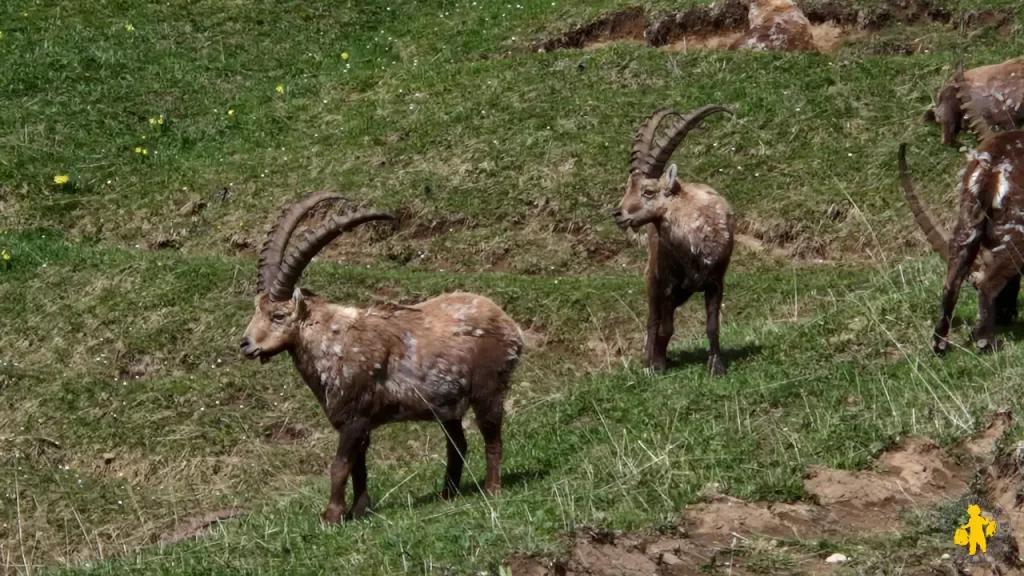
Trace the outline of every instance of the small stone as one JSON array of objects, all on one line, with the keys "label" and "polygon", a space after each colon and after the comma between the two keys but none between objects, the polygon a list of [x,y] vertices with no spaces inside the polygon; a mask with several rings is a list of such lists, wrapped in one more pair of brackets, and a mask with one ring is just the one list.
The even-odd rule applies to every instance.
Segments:
[{"label": "small stone", "polygon": [[116,456],[112,453],[107,453],[103,454],[103,460],[105,465],[109,465],[114,461],[115,457]]},{"label": "small stone", "polygon": [[942,560],[946,560],[950,559],[950,555],[948,553],[944,553],[940,558]]},{"label": "small stone", "polygon": [[839,564],[847,561],[847,557],[840,553],[835,553],[826,558],[826,563],[836,565],[834,564]]},{"label": "small stone", "polygon": [[674,554],[665,552],[667,553],[662,553],[661,560],[662,565],[671,566],[682,564],[682,560]]}]

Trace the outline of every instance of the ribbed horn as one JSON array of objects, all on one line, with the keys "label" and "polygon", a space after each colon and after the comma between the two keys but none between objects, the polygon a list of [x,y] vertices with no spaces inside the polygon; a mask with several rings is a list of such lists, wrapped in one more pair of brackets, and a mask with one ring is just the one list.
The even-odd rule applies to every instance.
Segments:
[{"label": "ribbed horn", "polygon": [[687,134],[705,118],[713,113],[722,112],[733,115],[732,111],[720,105],[708,105],[689,112],[659,140],[656,146],[649,152],[646,169],[644,171],[645,177],[656,178],[662,175],[666,163]]},{"label": "ribbed horn", "polygon": [[285,252],[291,236],[297,226],[310,210],[317,205],[325,201],[342,199],[342,195],[324,190],[309,194],[291,205],[285,207],[268,233],[259,255],[257,292],[262,293],[268,289],[277,275],[281,260]]},{"label": "ribbed horn", "polygon": [[302,273],[314,256],[341,234],[367,222],[379,220],[392,220],[396,218],[392,214],[381,212],[358,211],[352,213],[334,216],[315,230],[307,232],[305,236],[284,258],[270,292],[271,301],[282,301],[290,298],[297,282]]},{"label": "ribbed horn", "polygon": [[662,107],[653,112],[649,118],[640,126],[635,137],[631,154],[630,163],[630,171],[644,171],[647,165],[649,152],[658,128],[661,123],[667,116],[672,115],[681,116],[681,114],[667,107]]},{"label": "ribbed horn", "polygon": [[992,130],[982,114],[980,114],[974,102],[972,96],[970,83],[966,81],[961,65],[955,76],[955,82],[957,86],[957,95],[966,125],[974,132],[977,137],[979,144],[986,139],[992,134]]},{"label": "ribbed horn", "polygon": [[932,247],[941,257],[944,261],[948,260],[949,233],[939,225],[930,210],[923,205],[909,174],[905,156],[906,144],[901,142],[899,149],[898,158],[899,176],[904,195],[916,221]]}]

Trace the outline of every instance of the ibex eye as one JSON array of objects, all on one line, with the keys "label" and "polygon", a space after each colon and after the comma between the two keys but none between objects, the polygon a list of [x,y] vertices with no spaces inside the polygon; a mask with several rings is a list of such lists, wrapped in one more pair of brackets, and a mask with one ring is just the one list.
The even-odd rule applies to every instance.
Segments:
[{"label": "ibex eye", "polygon": [[287,315],[283,312],[275,312],[272,316],[272,320],[275,321],[279,322],[285,320],[285,319]]}]

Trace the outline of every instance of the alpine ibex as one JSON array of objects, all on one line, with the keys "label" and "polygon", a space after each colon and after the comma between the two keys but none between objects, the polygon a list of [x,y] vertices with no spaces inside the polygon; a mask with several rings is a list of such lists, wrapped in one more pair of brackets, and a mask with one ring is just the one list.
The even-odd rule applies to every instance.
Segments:
[{"label": "alpine ibex", "polygon": [[735,50],[739,49],[793,51],[814,51],[818,49],[814,41],[810,22],[801,9],[791,0],[741,0],[748,9],[749,29],[729,47]]},{"label": "alpine ibex", "polygon": [[[364,309],[329,303],[308,290],[295,287],[309,261],[336,237],[366,222],[393,219],[388,213],[357,211],[334,216],[310,232],[285,255],[292,234],[299,221],[314,205],[340,197],[327,191],[309,195],[284,211],[269,233],[260,256],[256,310],[239,344],[245,357],[262,361],[287,351],[303,379],[319,401],[329,421],[339,433],[337,452],[330,471],[331,483],[329,505],[321,517],[326,524],[363,516],[368,506],[366,455],[372,429],[394,421],[438,420],[447,435],[447,466],[442,497],[450,499],[459,488],[467,446],[462,425],[463,415],[472,407],[485,444],[486,460],[485,492],[492,495],[499,493],[504,397],[523,348],[523,335],[516,323],[488,298],[470,293],[448,293],[411,306],[390,304]],[[353,480],[353,506],[346,516],[345,491],[350,474]]]},{"label": "alpine ibex", "polygon": [[[704,292],[706,308],[706,329],[710,346],[708,366],[713,375],[726,374],[726,365],[719,346],[720,316],[725,277],[734,245],[734,216],[726,200],[708,185],[677,181],[677,167],[674,163],[665,170],[665,165],[686,135],[706,117],[717,112],[733,113],[722,106],[709,105],[683,115],[669,108],[658,108],[641,126],[635,138],[631,156],[631,166],[624,196],[612,215],[619,229],[647,227],[649,257],[646,276],[649,314],[644,354],[644,366],[659,371],[667,368],[667,347],[673,333],[674,311],[696,292]],[[655,145],[654,140],[660,123],[670,116],[678,116],[678,120]]]},{"label": "alpine ibex", "polygon": [[[901,185],[918,222],[933,248],[947,261],[947,273],[941,299],[939,320],[933,334],[933,350],[940,354],[948,352],[951,320],[963,281],[968,278],[979,294],[978,315],[973,335],[977,347],[984,352],[996,349],[995,324],[1011,322],[1016,316],[1024,251],[1024,131],[1015,130],[1002,132],[983,132],[980,146],[970,154],[967,166],[960,174],[956,190],[959,197],[959,213],[952,237],[936,223],[934,218],[921,203],[907,170],[904,144],[900,145],[898,158]],[[977,261],[980,252],[981,258],[980,267]]]},{"label": "alpine ibex", "polygon": [[972,109],[970,115],[976,125],[966,126],[977,133],[981,129],[1013,130],[1024,126],[1024,57],[1019,57],[997,64],[984,66],[964,71],[957,71],[953,81],[944,86],[938,94],[936,105],[925,112],[924,121],[941,125],[943,145],[958,146],[957,136],[964,128],[968,106]]}]

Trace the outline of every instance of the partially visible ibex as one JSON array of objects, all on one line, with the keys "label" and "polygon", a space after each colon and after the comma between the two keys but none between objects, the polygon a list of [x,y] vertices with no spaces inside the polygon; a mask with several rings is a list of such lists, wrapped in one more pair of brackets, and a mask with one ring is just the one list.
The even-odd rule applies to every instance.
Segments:
[{"label": "partially visible ibex", "polygon": [[[297,224],[315,204],[339,197],[326,191],[309,195],[283,213],[269,234],[260,256],[256,310],[239,344],[246,357],[264,362],[281,352],[288,352],[302,377],[321,404],[326,415],[339,434],[338,451],[331,467],[330,503],[321,518],[328,523],[362,516],[368,507],[366,456],[372,429],[394,421],[438,420],[447,434],[447,466],[442,497],[451,499],[459,488],[467,446],[462,425],[463,415],[472,407],[486,446],[485,492],[494,495],[500,491],[504,397],[523,348],[523,335],[515,322],[487,297],[465,293],[448,293],[412,306],[386,305],[363,309],[328,303],[311,292],[295,287],[310,259],[336,237],[368,221],[393,219],[388,213],[358,211],[333,217],[309,233],[286,255],[289,239]],[[349,475],[353,480],[353,506],[346,516],[345,491]]]},{"label": "partially visible ibex", "polygon": [[1024,57],[1019,57],[997,64],[984,66],[964,71],[957,70],[953,81],[944,86],[938,94],[936,105],[925,112],[923,120],[941,125],[943,145],[958,146],[957,136],[965,128],[964,123],[968,115],[969,107],[973,125],[967,127],[978,133],[980,129],[1010,131],[1024,126]]},{"label": "partially visible ibex", "polygon": [[[667,108],[658,109],[640,128],[636,136],[631,156],[631,166],[625,194],[612,216],[620,229],[647,227],[649,256],[646,276],[649,311],[643,365],[661,372],[667,367],[667,347],[673,333],[674,311],[698,291],[705,294],[707,334],[710,346],[708,365],[714,375],[726,374],[726,365],[719,346],[720,315],[724,286],[724,277],[730,261],[734,243],[734,216],[726,200],[708,185],[677,181],[677,166],[673,163],[666,172],[665,165],[686,134],[710,114],[731,111],[721,106],[709,105],[684,115]],[[680,118],[655,145],[654,140],[659,125],[668,115]]]},{"label": "partially visible ibex", "polygon": [[[942,294],[939,319],[933,334],[933,351],[941,354],[949,349],[948,333],[961,285],[968,276],[979,294],[978,315],[973,337],[978,348],[984,352],[996,349],[995,324],[1010,322],[1016,315],[1024,245],[1024,131],[983,132],[980,145],[970,156],[966,169],[961,173],[957,186],[959,209],[957,221],[951,238],[936,222],[928,210],[922,206],[907,170],[904,143],[899,148],[899,170],[902,187],[917,220],[932,246],[947,261],[947,274]],[[980,266],[975,265],[980,252],[982,256]]]},{"label": "partially visible ibex", "polygon": [[749,26],[747,31],[733,42],[730,49],[742,49],[784,51],[814,51],[818,49],[814,41],[810,22],[801,9],[791,0],[743,0],[743,4],[749,7],[748,14]]}]

